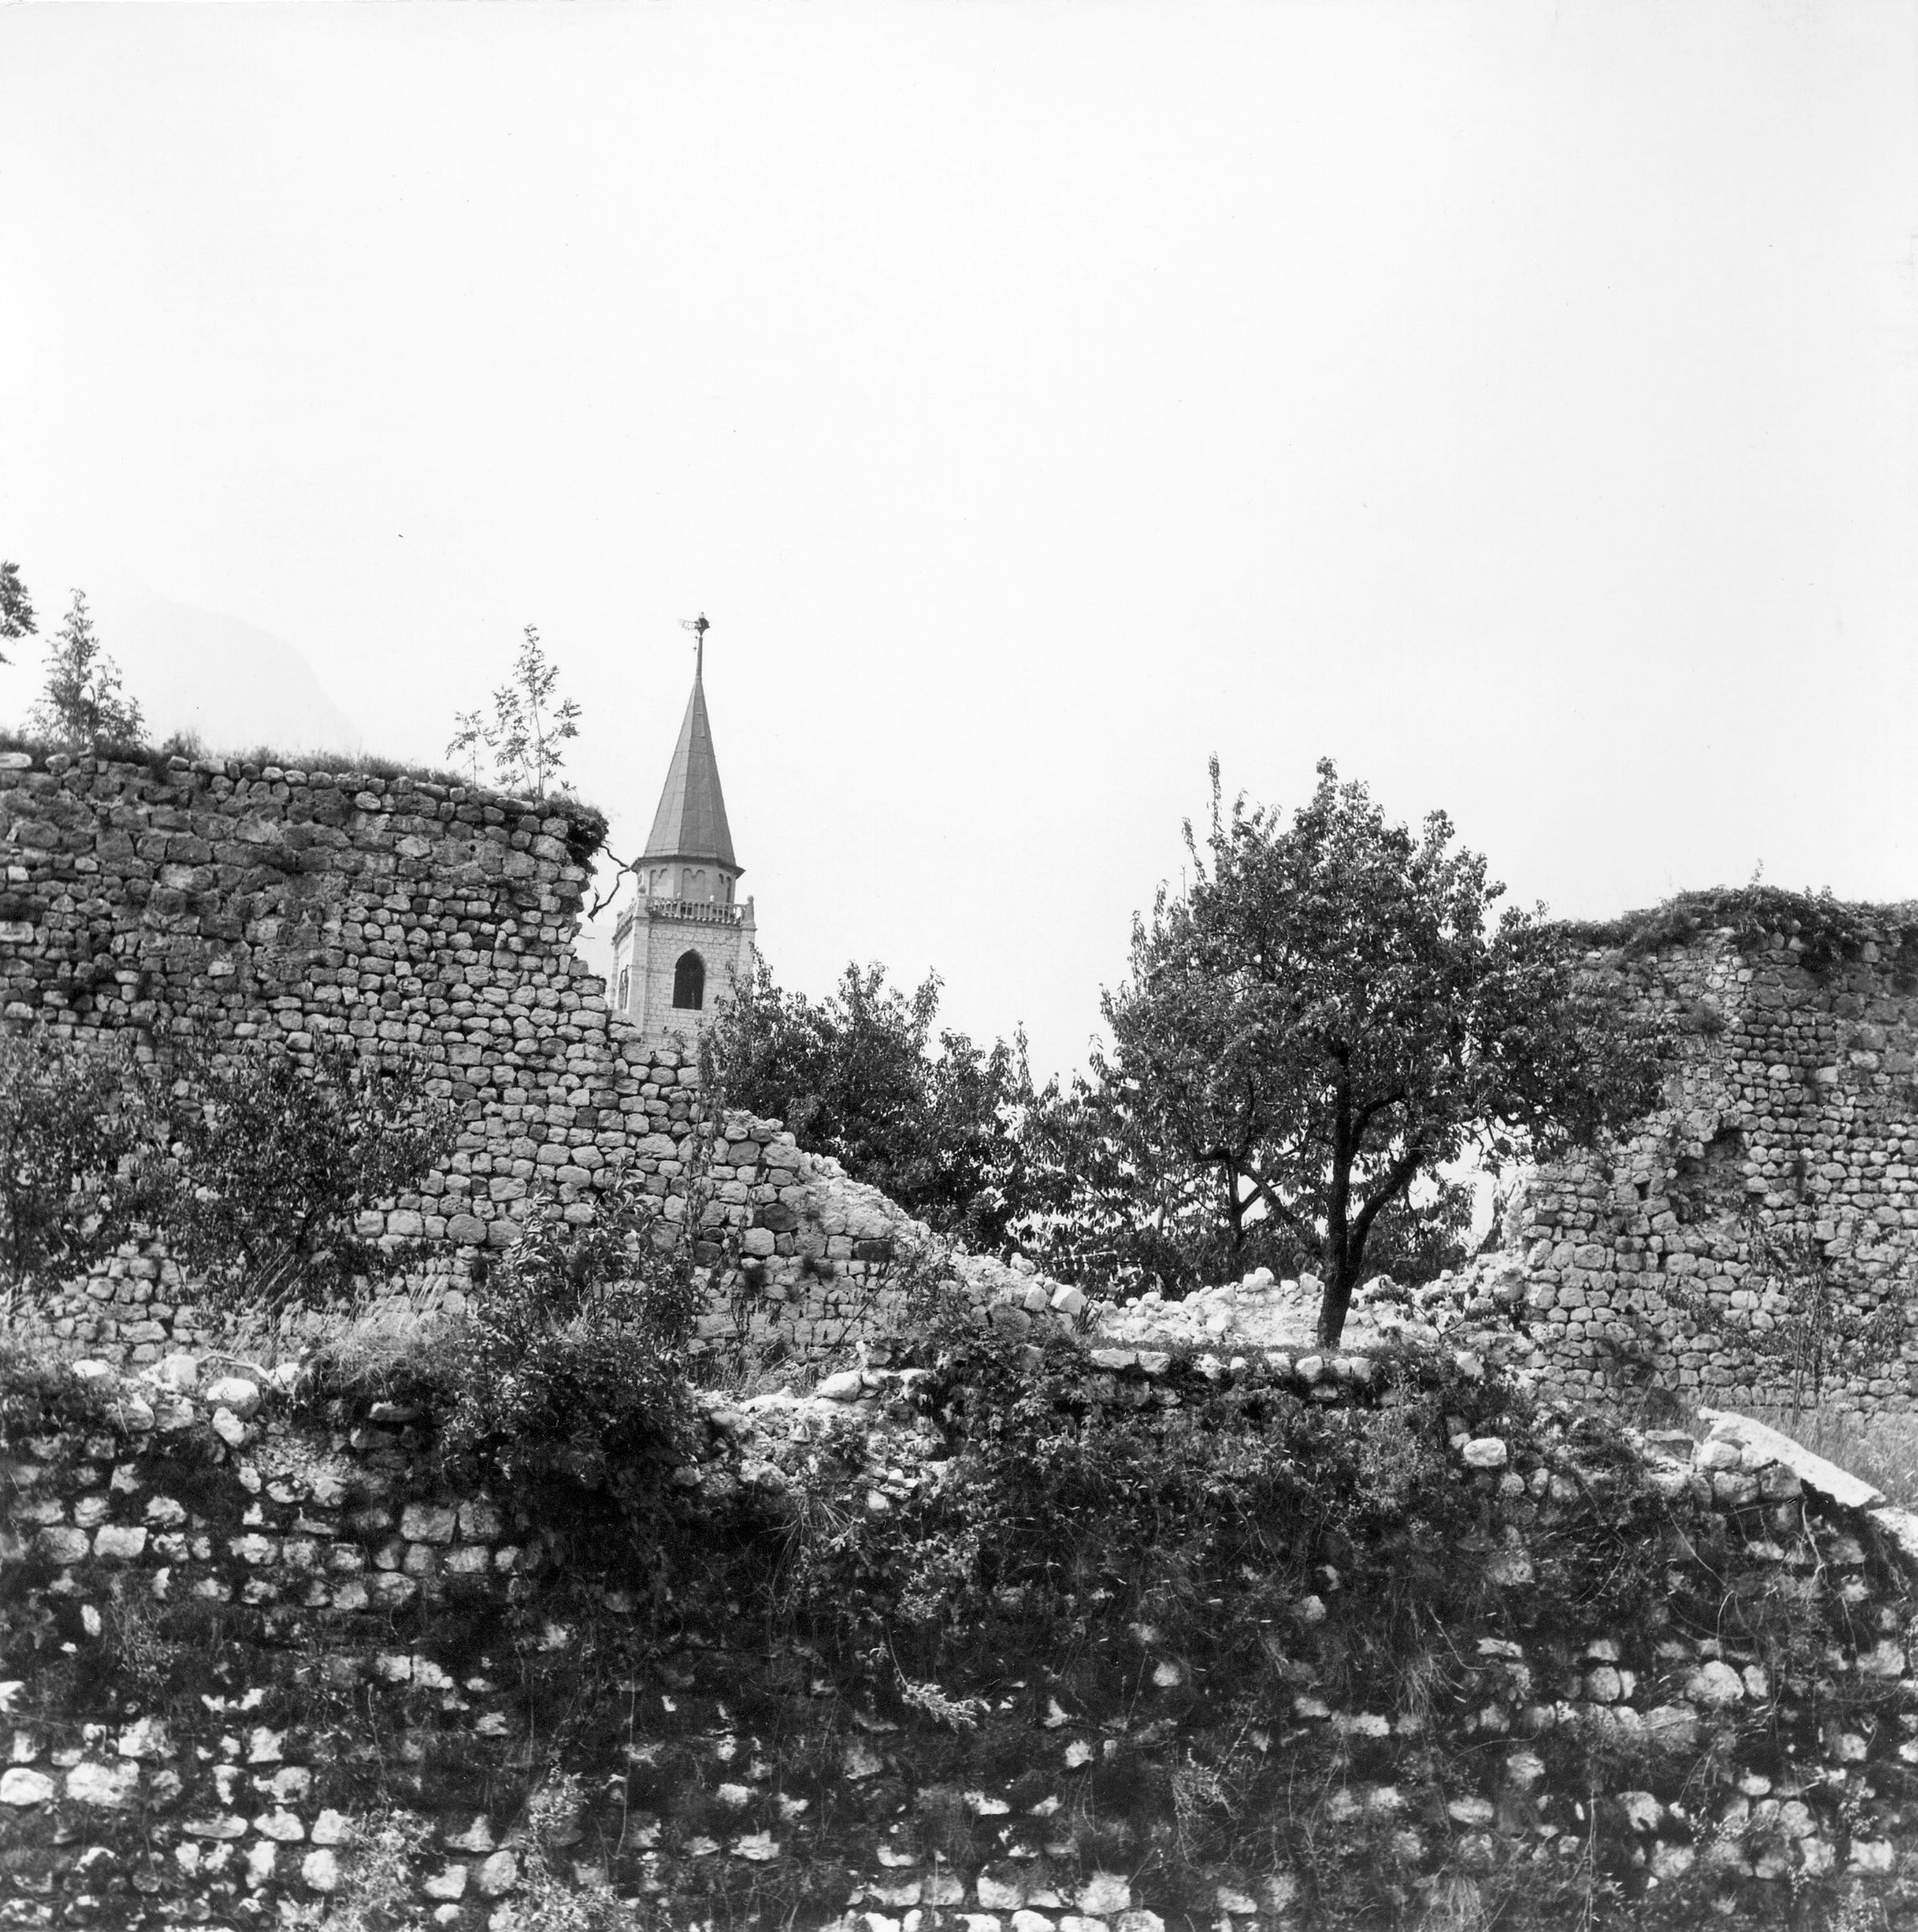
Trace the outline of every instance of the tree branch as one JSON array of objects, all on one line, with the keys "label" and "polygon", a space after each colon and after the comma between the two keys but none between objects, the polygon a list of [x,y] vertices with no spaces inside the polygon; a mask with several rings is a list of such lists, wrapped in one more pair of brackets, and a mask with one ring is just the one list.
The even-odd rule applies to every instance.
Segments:
[{"label": "tree branch", "polygon": [[1264,1200],[1269,1209],[1303,1236],[1316,1239],[1317,1231],[1296,1210],[1283,1201],[1275,1193],[1271,1183],[1256,1171],[1248,1169],[1245,1176],[1255,1187],[1255,1198]]},{"label": "tree branch", "polygon": [[1353,1224],[1354,1250],[1362,1253],[1363,1244],[1379,1214],[1390,1200],[1405,1189],[1424,1162],[1422,1150],[1415,1144],[1392,1165],[1382,1182],[1367,1195]]},{"label": "tree branch", "polygon": [[[629,873],[637,877],[639,869],[639,859],[630,862],[617,861],[615,857],[615,868],[611,881],[605,893],[597,897],[585,916],[585,921],[589,923],[609,907],[618,896],[620,881]],[[616,857],[609,852],[607,857]]]}]

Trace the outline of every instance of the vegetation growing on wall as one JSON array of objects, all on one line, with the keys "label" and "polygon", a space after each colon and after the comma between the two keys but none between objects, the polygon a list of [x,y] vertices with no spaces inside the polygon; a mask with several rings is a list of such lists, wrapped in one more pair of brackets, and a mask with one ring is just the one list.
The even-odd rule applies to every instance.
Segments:
[{"label": "vegetation growing on wall", "polygon": [[429,1097],[428,1069],[410,1058],[370,1055],[337,1040],[320,1040],[303,1056],[283,1045],[253,1042],[217,1059],[186,1051],[175,1059],[171,1155],[163,1191],[151,1212],[155,1224],[208,1305],[254,1315],[341,1303],[399,1274],[417,1258],[415,1245],[389,1238],[365,1240],[355,1231],[356,1216],[417,1187],[453,1144],[457,1117]]},{"label": "vegetation growing on wall", "polygon": [[288,1308],[342,1305],[393,1278],[414,1258],[406,1242],[362,1238],[354,1224],[360,1212],[417,1185],[453,1138],[453,1117],[428,1097],[424,1071],[407,1059],[382,1059],[324,1040],[302,1058],[284,1046],[256,1042],[215,1059],[184,1042],[165,1063],[136,1059],[126,1036],[66,1038],[35,1027],[0,1033],[0,1272],[9,1288],[30,1285],[36,1276],[83,1271],[134,1234],[159,1235],[193,1282],[196,1299],[227,1314],[269,1318]]},{"label": "vegetation growing on wall", "polygon": [[164,1092],[122,1041],[82,1044],[35,1028],[0,1033],[0,1271],[10,1287],[27,1285],[42,1274],[79,1272],[112,1251],[154,1204],[155,1161],[163,1141]]},{"label": "vegetation growing on wall", "polygon": [[556,1200],[535,1203],[520,1239],[476,1290],[469,1348],[452,1387],[445,1440],[451,1453],[512,1475],[553,1468],[593,1488],[610,1485],[636,1509],[640,1525],[688,1437],[687,1347],[704,1299],[689,1224],[671,1228],[636,1178],[623,1176],[599,1197],[592,1224],[569,1222]]},{"label": "vegetation growing on wall", "polygon": [[559,775],[564,764],[563,743],[578,736],[581,708],[575,700],[557,698],[558,667],[548,661],[536,627],[527,625],[508,681],[494,691],[491,720],[477,711],[456,714],[456,731],[447,754],[465,759],[477,786],[482,749],[491,756],[498,780],[506,787],[544,799],[550,782],[562,792],[568,787]]},{"label": "vegetation growing on wall", "polygon": [[1906,981],[1918,980],[1918,901],[1879,904],[1842,902],[1827,892],[1794,891],[1755,882],[1741,887],[1724,886],[1680,893],[1658,906],[1602,922],[1566,922],[1556,927],[1569,943],[1590,949],[1615,948],[1633,959],[1719,931],[1728,931],[1741,950],[1782,945],[1792,949],[1806,970],[1821,974],[1866,956],[1869,947],[1891,960],[1894,976]]},{"label": "vegetation growing on wall", "polygon": [[[821,1926],[873,1908],[1155,1913],[1168,1924],[1278,1923],[1319,1931],[1763,1923],[1835,1929],[1902,1897],[1893,1845],[1910,1780],[1898,1757],[1905,1593],[1872,1527],[1723,1443],[1655,1465],[1615,1429],[1543,1406],[1451,1357],[1387,1353],[1334,1391],[1268,1364],[1094,1357],[1062,1339],[1037,1347],[932,1309],[918,1376],[775,1447],[721,1397],[676,1475],[641,1493],[584,1464],[456,1470],[429,1402],[316,1380],[304,1415],[217,1430],[192,1410],[123,1448],[126,1400],[62,1370],[0,1359],[0,1438],[30,1450],[36,1540],[14,1546],[0,1644],[28,1764],[62,1750],[95,1790],[121,1779],[139,1802],[101,1812],[16,1789],[12,1870],[62,1905],[82,1890],[128,1922],[173,1923],[189,1901],[406,1924],[451,1893],[475,1928],[509,1895],[526,1923]],[[160,1549],[138,1546],[142,1521],[180,1523]],[[106,1523],[96,1555],[62,1511]]]},{"label": "vegetation growing on wall", "polygon": [[102,745],[140,744],[145,741],[142,706],[125,692],[120,669],[97,637],[84,592],[76,589],[69,611],[50,647],[43,691],[31,715],[34,729],[70,751],[94,751]]}]

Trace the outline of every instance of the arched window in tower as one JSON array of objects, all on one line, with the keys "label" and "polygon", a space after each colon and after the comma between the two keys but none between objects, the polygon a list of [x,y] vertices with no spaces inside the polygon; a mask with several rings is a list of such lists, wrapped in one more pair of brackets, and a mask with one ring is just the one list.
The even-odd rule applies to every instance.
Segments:
[{"label": "arched window in tower", "polygon": [[672,1001],[673,1006],[676,1009],[699,1010],[702,1009],[705,972],[703,961],[698,952],[689,950],[680,956],[676,965]]},{"label": "arched window in tower", "polygon": [[622,968],[618,975],[617,1005],[618,1011],[624,1012],[627,1010],[630,1004],[630,968]]}]

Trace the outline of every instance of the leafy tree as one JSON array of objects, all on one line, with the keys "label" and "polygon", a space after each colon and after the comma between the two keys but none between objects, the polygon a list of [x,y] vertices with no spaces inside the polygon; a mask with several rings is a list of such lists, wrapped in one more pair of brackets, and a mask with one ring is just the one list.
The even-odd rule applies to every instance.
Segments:
[{"label": "leafy tree", "polygon": [[[16,564],[0,559],[0,639],[15,640],[35,634],[36,621],[31,602]],[[3,653],[0,653],[0,664],[11,661]]]},{"label": "leafy tree", "polygon": [[416,1064],[383,1065],[329,1042],[316,1047],[308,1066],[284,1046],[255,1046],[223,1062],[188,1061],[180,1071],[172,1183],[157,1214],[171,1252],[214,1304],[264,1310],[296,1305],[318,1306],[353,1290],[357,1281],[388,1278],[411,1259],[408,1245],[364,1238],[355,1231],[356,1216],[420,1185],[454,1129],[451,1113],[428,1098],[424,1071]]},{"label": "leafy tree", "polygon": [[493,693],[494,717],[489,724],[477,711],[456,714],[457,730],[448,747],[448,755],[469,762],[477,778],[480,748],[490,750],[502,788],[530,792],[542,798],[564,763],[560,744],[577,736],[580,708],[572,699],[555,702],[559,670],[547,661],[535,626],[527,625],[510,680]]},{"label": "leafy tree", "polygon": [[763,961],[704,1036],[713,1078],[727,1104],[783,1120],[803,1147],[837,1158],[854,1177],[877,1187],[933,1227],[990,1250],[1007,1245],[1011,1224],[1027,1210],[1033,1180],[1017,1125],[1032,1092],[1023,1036],[982,1049],[961,1032],[941,1029],[932,1046],[941,983],[935,973],[910,994],[887,984],[883,967],[849,964],[834,990],[821,1001],[780,989]]},{"label": "leafy tree", "polygon": [[90,750],[104,743],[137,744],[143,741],[143,722],[139,704],[124,695],[119,668],[96,638],[84,592],[75,589],[72,608],[55,638],[48,663],[46,686],[31,716],[35,730],[76,750]]},{"label": "leafy tree", "polygon": [[[1657,1041],[1581,977],[1570,944],[1535,918],[1513,909],[1489,923],[1503,887],[1488,881],[1483,857],[1453,846],[1453,826],[1441,812],[1428,817],[1420,836],[1388,824],[1366,789],[1321,762],[1315,794],[1288,826],[1271,808],[1221,810],[1215,761],[1211,824],[1203,851],[1187,826],[1194,882],[1176,899],[1161,888],[1150,920],[1135,921],[1129,979],[1102,1003],[1114,1045],[1040,1122],[1052,1164],[1071,1187],[1066,1221],[1085,1258],[1100,1248],[1149,1269],[1180,1270],[1188,1255],[1208,1249],[1235,1270],[1255,1241],[1288,1243],[1315,1259],[1325,1280],[1318,1335],[1335,1344],[1368,1254],[1398,1220],[1403,1245],[1416,1183],[1429,1187],[1470,1148],[1494,1171],[1514,1158],[1544,1158],[1644,1113],[1656,1098]],[[1126,1213],[1147,1238],[1122,1239]]]},{"label": "leafy tree", "polygon": [[113,1252],[151,1202],[155,1133],[164,1112],[132,1057],[116,1038],[82,1043],[37,1029],[0,1034],[0,1253],[9,1279],[19,1284],[43,1274],[73,1275]]}]

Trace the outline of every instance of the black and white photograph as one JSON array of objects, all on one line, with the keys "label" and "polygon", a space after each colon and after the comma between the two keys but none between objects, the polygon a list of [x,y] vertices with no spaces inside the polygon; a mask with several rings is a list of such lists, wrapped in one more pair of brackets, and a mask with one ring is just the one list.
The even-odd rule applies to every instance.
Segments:
[{"label": "black and white photograph", "polygon": [[0,7],[0,1926],[180,1932],[1918,1932],[1918,0],[10,0]]}]

